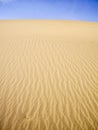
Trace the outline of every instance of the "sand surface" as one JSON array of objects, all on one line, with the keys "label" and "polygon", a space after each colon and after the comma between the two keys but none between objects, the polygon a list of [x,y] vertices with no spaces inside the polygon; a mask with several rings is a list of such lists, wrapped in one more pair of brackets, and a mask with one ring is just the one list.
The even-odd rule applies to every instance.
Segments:
[{"label": "sand surface", "polygon": [[0,130],[98,130],[98,23],[85,22],[75,21],[52,21],[36,20],[26,21],[17,20],[15,21],[0,21]]}]

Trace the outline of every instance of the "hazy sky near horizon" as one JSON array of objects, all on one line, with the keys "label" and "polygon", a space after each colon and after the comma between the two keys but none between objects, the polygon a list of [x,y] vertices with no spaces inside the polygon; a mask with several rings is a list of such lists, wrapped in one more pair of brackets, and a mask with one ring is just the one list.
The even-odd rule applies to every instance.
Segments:
[{"label": "hazy sky near horizon", "polygon": [[68,20],[79,20],[90,21],[94,21],[98,22],[98,0],[0,0],[0,17],[1,21],[3,19],[47,19]]}]

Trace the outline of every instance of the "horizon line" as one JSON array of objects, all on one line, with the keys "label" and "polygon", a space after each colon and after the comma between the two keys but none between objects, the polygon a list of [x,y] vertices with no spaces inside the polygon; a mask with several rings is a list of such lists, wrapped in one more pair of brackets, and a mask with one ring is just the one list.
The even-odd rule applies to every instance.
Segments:
[{"label": "horizon line", "polygon": [[76,22],[74,21],[81,22],[87,22],[94,23],[98,23],[98,21],[94,21],[86,20],[78,20],[64,19],[0,19],[0,21],[71,21]]}]

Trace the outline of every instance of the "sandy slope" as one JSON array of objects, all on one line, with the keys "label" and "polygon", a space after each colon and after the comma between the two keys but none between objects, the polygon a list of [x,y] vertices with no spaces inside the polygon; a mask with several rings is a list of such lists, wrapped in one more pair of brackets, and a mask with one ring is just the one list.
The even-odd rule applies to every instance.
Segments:
[{"label": "sandy slope", "polygon": [[0,21],[0,130],[98,130],[98,23],[66,21]]}]

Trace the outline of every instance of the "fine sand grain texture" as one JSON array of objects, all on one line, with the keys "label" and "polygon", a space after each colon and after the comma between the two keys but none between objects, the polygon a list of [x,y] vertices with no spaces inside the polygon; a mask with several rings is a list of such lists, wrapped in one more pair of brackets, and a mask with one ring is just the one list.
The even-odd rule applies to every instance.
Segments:
[{"label": "fine sand grain texture", "polygon": [[0,21],[0,130],[98,130],[98,23],[85,22],[75,21],[60,21],[36,20],[26,21],[17,20],[15,21]]}]

